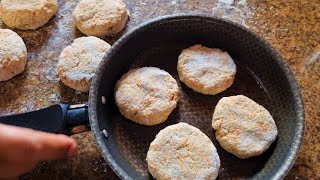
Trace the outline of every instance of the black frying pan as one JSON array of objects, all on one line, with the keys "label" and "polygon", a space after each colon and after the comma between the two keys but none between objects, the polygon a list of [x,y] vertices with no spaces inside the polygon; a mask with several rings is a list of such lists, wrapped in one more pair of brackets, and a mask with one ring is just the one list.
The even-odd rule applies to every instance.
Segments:
[{"label": "black frying pan", "polygon": [[[234,23],[217,18],[191,15],[172,15],[149,21],[137,27],[118,40],[112,47],[97,70],[90,90],[88,111],[86,106],[69,106],[64,104],[25,114],[1,117],[0,122],[56,133],[71,133],[67,127],[87,122],[89,115],[90,125],[102,154],[105,159],[121,179],[153,179],[148,172],[147,165],[145,160],[149,145],[159,131],[169,125],[183,121],[197,127],[207,134],[217,148],[221,161],[221,167],[218,179],[236,178],[255,179],[280,179],[284,177],[293,165],[299,150],[304,130],[304,113],[302,100],[298,86],[294,77],[288,66],[277,52],[266,42],[250,31]],[[239,159],[222,149],[215,139],[214,132],[211,127],[211,118],[216,104],[221,97],[242,94],[251,98],[268,109],[274,118],[279,132],[277,139],[263,155],[243,160]],[[150,127],[140,125],[125,119],[119,112],[114,102],[114,85],[121,76],[132,67],[154,66],[166,70],[177,80],[182,92],[182,96],[178,106],[164,123]],[[181,50],[197,43],[210,47],[220,48],[228,52],[236,62],[238,70],[234,84],[227,90],[215,96],[202,95],[191,90],[179,81],[176,68],[178,56]]]}]

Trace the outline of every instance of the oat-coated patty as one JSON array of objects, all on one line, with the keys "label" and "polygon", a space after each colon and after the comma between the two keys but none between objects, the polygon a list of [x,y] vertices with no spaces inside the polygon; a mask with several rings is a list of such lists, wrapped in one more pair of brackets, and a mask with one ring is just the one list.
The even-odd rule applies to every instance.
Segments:
[{"label": "oat-coated patty", "polygon": [[262,106],[258,104],[249,98],[245,96],[241,95],[236,96],[224,97],[217,104],[213,115],[212,126],[216,131],[216,138],[224,149],[240,158],[248,158],[253,156],[257,156],[261,154],[266,150],[267,150],[272,143],[276,139],[277,133],[277,128],[273,119],[270,113]]},{"label": "oat-coated patty", "polygon": [[115,100],[121,114],[127,118],[137,123],[150,126],[158,124],[164,122],[168,117],[172,111],[176,108],[179,97],[179,88],[174,78],[167,72],[158,68],[154,67],[145,67],[133,69],[126,73],[121,78],[117,83],[115,89]]},{"label": "oat-coated patty", "polygon": [[195,91],[203,94],[214,95],[219,93],[225,90],[230,87],[233,83],[235,77],[236,71],[236,66],[233,60],[228,53],[223,51],[219,49],[208,48],[204,46],[198,44],[183,50],[178,58],[178,63],[177,68],[180,80],[187,86]]},{"label": "oat-coated patty", "polygon": [[107,35],[120,32],[124,28],[126,23],[128,19],[129,13],[127,9],[125,4],[120,0],[82,0],[76,7],[73,13],[73,17],[75,24],[79,30],[83,33],[87,35],[102,37]]},{"label": "oat-coated patty", "polygon": [[11,30],[7,29],[0,29],[0,81],[6,81],[14,77],[14,76],[23,72],[25,68],[27,61],[27,51],[26,46],[23,40],[18,34]]},{"label": "oat-coated patty", "polygon": [[25,30],[33,30],[38,28],[44,25],[56,14],[58,9],[58,5],[56,0],[2,0],[0,8],[0,14],[4,23],[11,28],[15,28]]},{"label": "oat-coated patty", "polygon": [[87,37],[83,37],[75,39],[73,43],[62,50],[58,65],[58,72],[60,80],[66,85],[76,90],[84,92],[88,92],[92,79],[99,64],[102,60],[104,56],[111,47],[108,43],[96,37],[91,36]]},{"label": "oat-coated patty", "polygon": [[198,129],[186,123],[179,123],[167,127],[159,132],[154,140],[150,145],[146,160],[148,164],[148,168],[153,177],[159,180],[168,179],[195,180],[193,179],[202,180],[209,180],[214,179],[217,177],[220,166],[220,160],[215,147],[209,138],[202,132]]}]

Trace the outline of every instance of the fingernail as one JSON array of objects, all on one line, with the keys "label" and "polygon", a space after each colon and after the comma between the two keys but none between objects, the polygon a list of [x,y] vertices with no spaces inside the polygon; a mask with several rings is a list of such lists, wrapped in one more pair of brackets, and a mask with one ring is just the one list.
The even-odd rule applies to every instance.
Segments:
[{"label": "fingernail", "polygon": [[74,155],[77,151],[78,147],[77,149],[77,144],[76,143],[72,143],[72,144],[69,149],[68,152],[68,157],[70,157]]}]

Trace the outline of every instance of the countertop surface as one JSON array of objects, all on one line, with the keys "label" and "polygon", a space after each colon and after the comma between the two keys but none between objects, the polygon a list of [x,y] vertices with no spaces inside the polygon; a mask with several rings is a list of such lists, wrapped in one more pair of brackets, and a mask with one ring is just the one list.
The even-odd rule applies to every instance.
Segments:
[{"label": "countertop surface", "polygon": [[[150,19],[163,15],[178,13],[200,13],[225,18],[243,25],[254,31],[267,40],[278,50],[290,66],[298,81],[304,98],[306,117],[306,129],[303,144],[296,162],[286,178],[291,179],[320,179],[320,102],[320,0],[310,0],[306,1],[298,0],[283,1],[277,0],[261,0],[257,1],[251,0],[124,0],[130,12],[130,18],[124,31],[112,37],[106,37],[105,40],[112,44],[124,33],[136,26]],[[58,103],[62,101],[72,104],[87,102],[88,94],[76,92],[59,82],[57,74],[57,64],[59,55],[63,48],[72,43],[73,39],[83,35],[74,26],[71,16],[73,10],[78,2],[77,0],[59,0],[59,13],[45,26],[35,31],[23,31],[15,30],[25,41],[28,51],[28,63],[24,73],[6,82],[0,82],[0,113],[4,114],[30,111]],[[43,162],[29,174],[25,175],[22,179],[118,179],[114,172],[108,167],[96,146],[91,131],[73,135],[79,144],[80,149],[76,155],[70,159],[50,162]],[[0,27],[7,28],[4,24],[0,21]]]}]

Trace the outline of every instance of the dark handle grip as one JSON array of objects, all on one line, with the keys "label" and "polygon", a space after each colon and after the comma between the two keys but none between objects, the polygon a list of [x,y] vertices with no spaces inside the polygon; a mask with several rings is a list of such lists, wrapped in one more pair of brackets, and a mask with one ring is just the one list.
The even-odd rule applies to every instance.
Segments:
[{"label": "dark handle grip", "polygon": [[19,114],[0,116],[0,123],[4,124],[11,125],[28,128],[53,133],[60,133],[69,135],[72,134],[70,128],[77,125],[85,124],[89,124],[88,115],[88,109],[87,105],[81,104],[83,105],[70,105],[62,103],[45,108],[36,111]]}]

